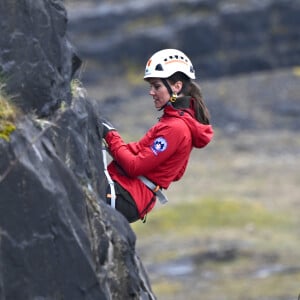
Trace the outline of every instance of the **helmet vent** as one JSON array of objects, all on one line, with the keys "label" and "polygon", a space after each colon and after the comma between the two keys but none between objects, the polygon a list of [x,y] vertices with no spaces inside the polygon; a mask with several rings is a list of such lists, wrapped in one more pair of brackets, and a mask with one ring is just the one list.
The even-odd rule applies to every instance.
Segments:
[{"label": "helmet vent", "polygon": [[156,66],[155,70],[158,71],[163,71],[163,68],[161,64],[160,64],[156,65]]},{"label": "helmet vent", "polygon": [[178,60],[179,59],[187,63],[188,63],[188,59],[183,56],[175,55],[171,55],[164,59],[165,63],[166,62],[169,60],[173,60],[174,59]]}]

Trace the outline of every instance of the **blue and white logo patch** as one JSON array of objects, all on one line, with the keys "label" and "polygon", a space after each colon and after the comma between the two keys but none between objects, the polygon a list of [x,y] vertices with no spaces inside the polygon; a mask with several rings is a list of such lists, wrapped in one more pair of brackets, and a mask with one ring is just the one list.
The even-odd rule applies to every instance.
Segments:
[{"label": "blue and white logo patch", "polygon": [[157,155],[161,152],[165,151],[166,150],[168,145],[166,139],[162,138],[164,137],[160,137],[155,139],[152,146],[151,147],[151,148],[155,155]]}]

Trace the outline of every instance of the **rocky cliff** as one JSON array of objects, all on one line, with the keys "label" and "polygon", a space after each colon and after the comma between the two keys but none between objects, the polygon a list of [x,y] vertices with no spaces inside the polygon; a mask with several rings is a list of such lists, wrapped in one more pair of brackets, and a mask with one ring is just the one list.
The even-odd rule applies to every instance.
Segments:
[{"label": "rocky cliff", "polygon": [[101,147],[101,138],[96,129],[97,108],[93,107],[80,83],[73,78],[81,62],[66,37],[68,20],[66,11],[61,0],[20,1],[2,0],[0,6],[0,22],[1,26],[0,47],[0,69],[1,73],[0,114],[0,300],[59,299],[73,300],[82,299],[154,299],[146,272],[135,251],[135,235],[126,220],[102,201],[104,182]]}]

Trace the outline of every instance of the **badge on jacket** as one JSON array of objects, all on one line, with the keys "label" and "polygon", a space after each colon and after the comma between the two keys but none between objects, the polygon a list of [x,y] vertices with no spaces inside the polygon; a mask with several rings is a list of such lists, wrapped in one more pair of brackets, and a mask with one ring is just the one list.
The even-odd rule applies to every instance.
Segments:
[{"label": "badge on jacket", "polygon": [[167,142],[163,137],[159,137],[155,139],[151,147],[152,150],[155,155],[157,155],[161,152],[165,151],[167,148]]}]

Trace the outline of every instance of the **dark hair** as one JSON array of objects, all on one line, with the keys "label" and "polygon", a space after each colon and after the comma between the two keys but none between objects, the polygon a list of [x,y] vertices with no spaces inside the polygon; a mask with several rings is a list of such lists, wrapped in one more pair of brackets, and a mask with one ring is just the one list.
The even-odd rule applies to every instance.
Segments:
[{"label": "dark hair", "polygon": [[190,96],[192,98],[191,101],[191,106],[193,109],[195,113],[195,118],[201,123],[206,124],[210,124],[210,115],[207,107],[206,106],[202,95],[200,86],[198,85],[182,72],[176,72],[167,79],[172,83],[170,84],[174,84],[178,81],[181,81],[183,84],[182,88],[180,93],[181,93],[186,96]]}]

